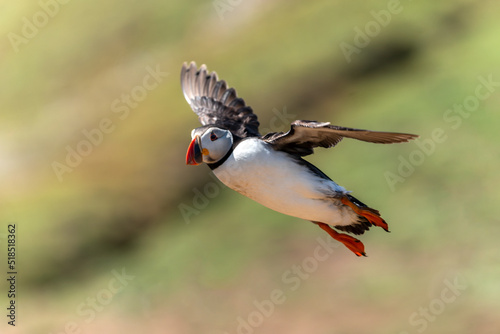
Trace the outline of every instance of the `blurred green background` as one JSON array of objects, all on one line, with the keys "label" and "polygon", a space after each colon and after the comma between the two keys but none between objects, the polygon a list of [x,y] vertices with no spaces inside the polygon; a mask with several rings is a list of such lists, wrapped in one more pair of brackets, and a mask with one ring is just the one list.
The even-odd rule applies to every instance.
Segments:
[{"label": "blurred green background", "polygon": [[[499,5],[492,1],[260,1],[256,0],[174,1],[68,1],[1,3],[0,82],[0,220],[1,266],[6,274],[7,224],[16,223],[18,270],[17,327],[7,326],[7,281],[1,279],[2,332],[31,333],[397,333],[499,333],[500,325],[499,221],[493,209],[500,200],[498,162],[500,84]],[[341,246],[319,259],[317,249],[329,237],[312,223],[278,214],[226,188],[214,179],[206,166],[185,166],[185,156],[191,129],[200,126],[180,91],[179,74],[182,62],[193,60],[219,73],[257,113],[263,130],[284,131],[294,119],[313,119],[352,127],[420,134],[420,144],[376,145],[346,140],[333,150],[318,150],[309,159],[365,203],[380,210],[393,232],[389,235],[377,227],[361,237],[369,257],[360,259]]]}]

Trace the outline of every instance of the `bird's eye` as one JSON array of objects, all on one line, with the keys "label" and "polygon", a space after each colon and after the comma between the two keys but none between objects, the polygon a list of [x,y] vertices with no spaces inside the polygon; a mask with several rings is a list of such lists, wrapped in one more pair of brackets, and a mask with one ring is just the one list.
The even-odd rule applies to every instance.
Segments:
[{"label": "bird's eye", "polygon": [[213,141],[214,141],[218,139],[217,134],[216,136],[214,132],[213,131],[210,135],[210,140]]}]

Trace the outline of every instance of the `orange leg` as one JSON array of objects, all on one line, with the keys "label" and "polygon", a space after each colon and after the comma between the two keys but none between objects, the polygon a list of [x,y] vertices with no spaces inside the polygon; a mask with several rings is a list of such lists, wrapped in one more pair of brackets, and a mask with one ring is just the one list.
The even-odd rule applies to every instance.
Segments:
[{"label": "orange leg", "polygon": [[367,207],[358,207],[355,203],[351,202],[347,196],[341,197],[341,202],[345,205],[350,207],[355,213],[362,216],[368,220],[371,224],[377,226],[382,227],[385,231],[390,232],[388,229],[388,224],[381,218],[379,213],[377,210]]},{"label": "orange leg", "polygon": [[315,222],[316,224],[330,235],[334,239],[344,244],[347,248],[353,252],[358,256],[366,256],[363,243],[359,240],[351,236],[337,232],[328,225],[324,223]]}]

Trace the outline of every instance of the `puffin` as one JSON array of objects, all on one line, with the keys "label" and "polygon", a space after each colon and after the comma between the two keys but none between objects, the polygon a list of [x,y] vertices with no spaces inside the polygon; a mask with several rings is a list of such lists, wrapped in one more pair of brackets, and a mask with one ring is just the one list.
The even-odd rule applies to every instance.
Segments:
[{"label": "puffin", "polygon": [[332,125],[328,122],[321,122],[306,120],[297,120],[291,123],[290,131],[284,132],[274,132],[263,135],[259,134],[259,122],[251,107],[246,105],[244,100],[238,97],[234,88],[229,88],[224,80],[219,80],[215,72],[209,73],[205,64],[198,68],[195,62],[183,64],[181,72],[181,86],[185,99],[197,115],[202,126],[192,130],[191,139],[186,156],[186,165],[197,165],[205,163],[223,184],[245,196],[275,211],[312,222],[328,233],[331,237],[344,245],[357,256],[366,256],[363,242],[348,234],[361,235],[373,226],[377,226],[389,232],[388,225],[378,211],[368,206],[353,196],[350,191],[339,185],[314,165],[307,161],[302,157],[312,154],[315,147],[329,148],[336,146],[344,137],[372,143],[386,144],[407,142],[419,136],[414,134],[365,130]]}]

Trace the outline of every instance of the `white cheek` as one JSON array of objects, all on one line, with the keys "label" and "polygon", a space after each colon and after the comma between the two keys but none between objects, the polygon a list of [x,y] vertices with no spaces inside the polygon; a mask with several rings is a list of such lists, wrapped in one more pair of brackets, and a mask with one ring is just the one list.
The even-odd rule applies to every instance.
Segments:
[{"label": "white cheek", "polygon": [[205,159],[211,161],[209,162],[214,162],[219,160],[224,157],[225,154],[229,151],[230,147],[230,143],[225,141],[213,141],[215,142],[210,142],[210,143],[207,148],[209,152],[209,155]]},{"label": "white cheek", "polygon": [[209,158],[212,160],[217,160],[221,158],[221,147],[220,147],[216,145],[212,145],[212,147],[213,148],[209,149]]}]

